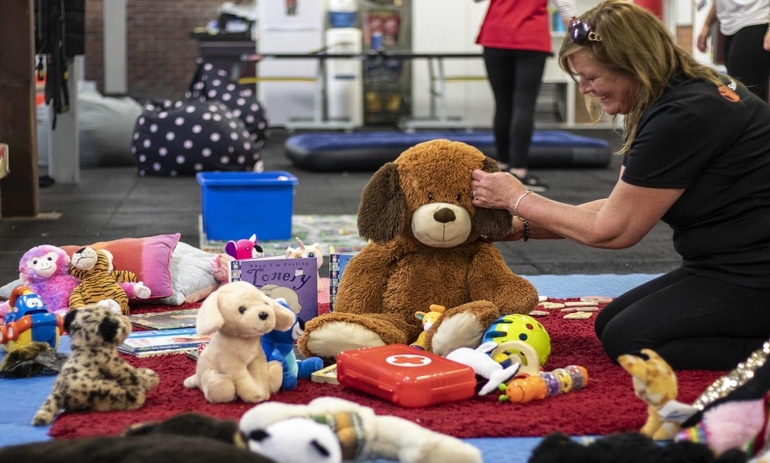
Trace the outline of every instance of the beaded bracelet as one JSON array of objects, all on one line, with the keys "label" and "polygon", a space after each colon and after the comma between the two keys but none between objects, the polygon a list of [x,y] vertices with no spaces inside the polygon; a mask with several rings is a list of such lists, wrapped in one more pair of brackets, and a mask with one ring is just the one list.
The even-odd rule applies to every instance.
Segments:
[{"label": "beaded bracelet", "polygon": [[531,190],[527,190],[522,194],[518,197],[517,201],[516,201],[513,213],[514,217],[517,217],[518,219],[526,222],[518,213],[519,206],[524,197],[533,192]]},{"label": "beaded bracelet", "polygon": [[531,190],[527,190],[526,192],[519,196],[515,204],[514,211],[513,215],[519,220],[523,222],[524,226],[523,235],[523,241],[526,242],[528,241],[530,235],[529,222],[521,217],[518,213],[518,209],[521,202],[524,197],[532,192]]}]

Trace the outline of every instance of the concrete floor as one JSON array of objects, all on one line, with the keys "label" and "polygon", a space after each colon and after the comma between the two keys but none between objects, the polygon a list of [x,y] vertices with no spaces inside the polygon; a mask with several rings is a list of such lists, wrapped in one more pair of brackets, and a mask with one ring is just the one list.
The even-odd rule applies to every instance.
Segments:
[{"label": "concrete floor", "polygon": [[[59,218],[17,219],[0,218],[0,286],[17,278],[19,258],[30,248],[42,244],[60,245],[89,243],[120,238],[179,232],[183,242],[199,246],[198,217],[200,213],[200,188],[194,177],[139,177],[135,167],[82,169],[80,185],[57,184],[40,189],[40,209],[43,217],[54,216]],[[665,224],[659,224],[642,242],[631,248],[617,251],[593,249],[562,240],[497,243],[513,272],[524,275],[539,275],[661,273],[676,267],[681,262],[671,243],[671,231]],[[313,172],[295,168],[284,154],[283,144],[288,134],[282,130],[273,130],[262,154],[266,170],[288,171],[297,176],[299,181],[295,189],[294,214],[356,214],[362,189],[371,176],[371,172]],[[621,159],[618,155],[614,157],[607,168],[577,168],[539,169],[533,172],[551,187],[544,195],[555,200],[576,204],[607,196],[617,179]],[[607,129],[572,130],[577,134],[607,139],[617,149],[621,136]]]}]

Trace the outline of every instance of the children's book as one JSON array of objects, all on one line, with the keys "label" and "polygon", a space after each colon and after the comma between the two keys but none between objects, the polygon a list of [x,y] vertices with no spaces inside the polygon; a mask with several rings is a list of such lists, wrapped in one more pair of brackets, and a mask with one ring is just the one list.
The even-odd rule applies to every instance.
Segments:
[{"label": "children's book", "polygon": [[343,271],[352,257],[358,253],[354,252],[348,252],[344,253],[331,253],[329,256],[329,268],[330,278],[329,282],[330,300],[330,311],[333,311],[335,301]]},{"label": "children's book", "polygon": [[129,315],[132,325],[152,330],[162,330],[195,327],[198,310],[197,308],[194,309],[186,309],[162,312],[155,312]]},{"label": "children's book", "polygon": [[272,298],[283,298],[298,317],[305,322],[318,315],[318,293],[317,288],[318,274],[317,261],[316,257],[298,258],[288,258],[281,256],[236,260],[230,262],[230,281],[245,281],[251,283]]},{"label": "children's book", "polygon": [[139,356],[155,355],[177,353],[184,353],[190,350],[197,349],[200,344],[207,344],[211,338],[212,334],[202,335],[198,335],[195,328],[182,328],[174,329],[132,332],[129,336],[118,348],[119,352]]}]

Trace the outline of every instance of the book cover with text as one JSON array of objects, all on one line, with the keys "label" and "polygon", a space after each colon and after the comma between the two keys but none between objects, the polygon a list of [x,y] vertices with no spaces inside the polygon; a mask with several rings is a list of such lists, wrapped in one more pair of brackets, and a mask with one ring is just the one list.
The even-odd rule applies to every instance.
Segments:
[{"label": "book cover with text", "polygon": [[318,315],[318,293],[317,284],[318,278],[317,261],[316,257],[301,258],[265,257],[261,258],[236,260],[230,262],[230,281],[245,281],[251,283],[272,298],[284,298],[297,316],[305,322]]}]

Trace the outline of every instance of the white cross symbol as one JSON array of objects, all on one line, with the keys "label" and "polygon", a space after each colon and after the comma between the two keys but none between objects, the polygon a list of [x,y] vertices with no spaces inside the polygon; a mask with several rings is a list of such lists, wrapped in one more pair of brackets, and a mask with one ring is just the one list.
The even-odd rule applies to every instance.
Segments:
[{"label": "white cross symbol", "polygon": [[416,354],[398,354],[389,356],[385,359],[386,363],[396,366],[405,367],[421,367],[429,365],[432,361],[431,359],[425,356]]}]

